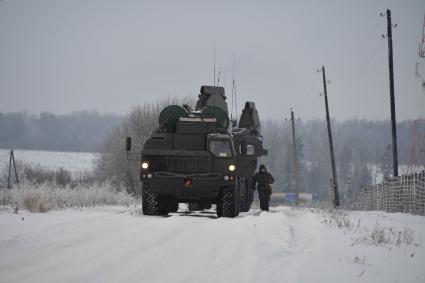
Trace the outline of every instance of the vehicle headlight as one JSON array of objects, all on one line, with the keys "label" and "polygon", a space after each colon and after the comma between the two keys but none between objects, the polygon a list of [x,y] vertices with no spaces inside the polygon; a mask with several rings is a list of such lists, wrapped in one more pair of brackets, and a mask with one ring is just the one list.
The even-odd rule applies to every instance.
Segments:
[{"label": "vehicle headlight", "polygon": [[230,172],[231,170],[232,172],[236,170],[236,166],[232,164],[231,165],[230,164],[228,168]]},{"label": "vehicle headlight", "polygon": [[144,160],[141,164],[142,169],[146,169],[144,170],[148,169],[149,165],[149,163],[145,161]]}]

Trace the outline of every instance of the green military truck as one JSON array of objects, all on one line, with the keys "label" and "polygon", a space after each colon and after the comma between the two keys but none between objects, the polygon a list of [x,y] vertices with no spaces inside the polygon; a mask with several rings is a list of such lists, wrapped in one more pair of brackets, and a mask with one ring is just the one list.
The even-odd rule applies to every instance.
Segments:
[{"label": "green military truck", "polygon": [[[144,215],[166,215],[170,212],[177,212],[179,203],[188,203],[191,210],[201,210],[210,208],[215,203],[218,217],[236,217],[240,211],[249,211],[253,198],[252,178],[255,173],[258,157],[267,154],[267,150],[263,149],[260,123],[257,111],[253,102],[246,102],[237,127],[235,121],[230,121],[224,88],[215,86],[202,86],[195,109],[186,106],[171,105],[163,109],[159,117],[159,124],[156,130],[146,141],[141,152],[140,173],[142,188],[142,209]],[[131,149],[131,139],[127,137],[127,150]]]}]

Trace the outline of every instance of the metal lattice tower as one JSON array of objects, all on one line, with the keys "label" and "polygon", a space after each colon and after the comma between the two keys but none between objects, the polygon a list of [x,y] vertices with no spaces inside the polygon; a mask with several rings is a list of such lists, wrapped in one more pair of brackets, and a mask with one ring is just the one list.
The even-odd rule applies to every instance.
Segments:
[{"label": "metal lattice tower", "polygon": [[411,142],[409,162],[410,166],[411,172],[417,172],[425,169],[425,120],[423,119],[413,121],[411,132]]}]

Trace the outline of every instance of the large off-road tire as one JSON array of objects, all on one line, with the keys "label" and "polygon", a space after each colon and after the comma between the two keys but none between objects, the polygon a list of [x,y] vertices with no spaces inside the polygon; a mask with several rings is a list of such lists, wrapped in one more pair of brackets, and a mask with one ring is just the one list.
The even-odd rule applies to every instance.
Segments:
[{"label": "large off-road tire", "polygon": [[236,195],[236,198],[238,202],[235,205],[235,217],[239,215],[240,211],[240,188],[241,187],[237,186],[235,191]]},{"label": "large off-road tire", "polygon": [[247,212],[250,210],[252,202],[253,194],[252,188],[251,181],[250,179],[246,179],[244,183],[240,185],[240,190],[243,191],[243,195],[241,192],[240,203],[240,211],[243,212]]},{"label": "large off-road tire", "polygon": [[218,195],[217,208],[217,216],[220,217],[228,217],[232,218],[238,216],[239,214],[240,203],[239,202],[239,196],[238,187],[236,186],[227,186],[222,189],[222,190],[219,196]]},{"label": "large off-road tire", "polygon": [[149,184],[145,182],[142,185],[142,211],[144,215],[167,215],[169,211],[168,205],[169,201],[166,199],[157,194],[152,192],[149,188]]},{"label": "large off-road tire", "polygon": [[248,196],[245,191],[245,195],[241,198],[240,205],[240,211],[243,212],[248,212],[250,208],[250,204]]},{"label": "large off-road tire", "polygon": [[249,205],[248,192],[246,184],[241,184],[239,187],[241,192],[240,195],[240,210],[241,212],[245,212],[249,211]]},{"label": "large off-road tire", "polygon": [[248,212],[250,210],[252,203],[250,195],[252,191],[253,190],[248,190],[248,194],[246,200],[246,204],[245,209],[246,207],[246,212]]},{"label": "large off-road tire", "polygon": [[188,210],[191,211],[198,211],[203,210],[203,208],[201,204],[193,202],[189,203],[188,204]]},{"label": "large off-road tire", "polygon": [[248,178],[246,181],[247,195],[247,207],[248,211],[249,211],[253,202],[254,198],[254,186],[252,184],[252,178]]},{"label": "large off-road tire", "polygon": [[170,200],[169,203],[169,212],[174,212],[174,213],[178,211],[179,205],[179,203],[175,201]]}]

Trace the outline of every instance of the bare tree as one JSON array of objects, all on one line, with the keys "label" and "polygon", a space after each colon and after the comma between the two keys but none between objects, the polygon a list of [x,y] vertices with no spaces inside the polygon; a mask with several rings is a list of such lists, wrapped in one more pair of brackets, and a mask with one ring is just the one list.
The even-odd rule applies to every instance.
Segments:
[{"label": "bare tree", "polygon": [[185,104],[194,105],[195,101],[193,97],[174,98],[170,97],[165,97],[153,103],[146,103],[142,105],[135,106],[123,120],[121,124],[113,129],[102,144],[100,148],[100,156],[96,163],[96,174],[100,180],[108,180],[119,190],[124,188],[130,193],[136,196],[140,196],[139,185],[139,171],[137,159],[128,160],[125,148],[125,137],[129,136],[132,137],[133,148],[131,152],[140,153],[144,143],[149,136],[158,127],[158,118],[161,111],[166,106],[175,104],[180,105]]}]

